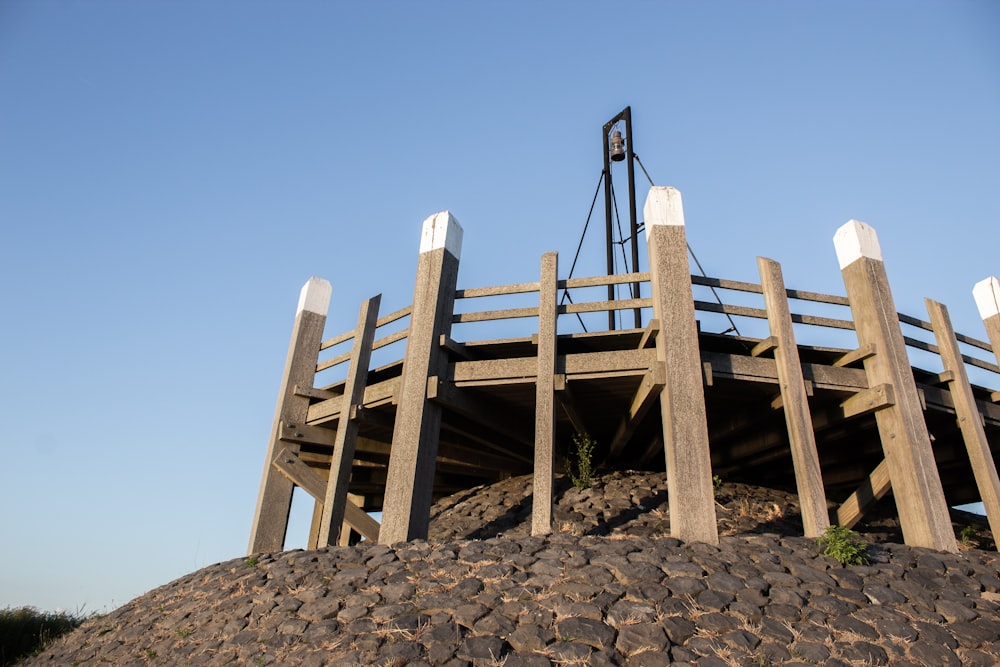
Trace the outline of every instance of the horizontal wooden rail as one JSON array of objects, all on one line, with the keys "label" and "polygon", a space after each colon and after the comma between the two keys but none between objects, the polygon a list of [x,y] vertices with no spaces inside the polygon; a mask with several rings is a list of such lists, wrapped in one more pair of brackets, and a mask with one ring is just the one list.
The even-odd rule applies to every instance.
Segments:
[{"label": "horizontal wooden rail", "polygon": [[618,284],[624,284],[640,282],[649,282],[651,275],[647,272],[638,272],[640,273],[621,274],[609,276],[602,276],[579,278],[563,280],[558,281],[557,286],[559,290],[591,287],[608,286]]},{"label": "horizontal wooden rail", "polygon": [[652,300],[649,298],[641,298],[637,299],[626,299],[610,301],[575,303],[567,304],[559,306],[558,312],[561,314],[570,314],[590,312],[599,312],[611,310],[625,310],[637,308],[648,308],[652,307]]},{"label": "horizontal wooden rail", "polygon": [[[563,315],[624,310],[653,307],[651,298],[623,299],[564,303],[558,307],[558,314]],[[648,271],[635,273],[566,279],[557,281],[558,290],[569,290],[637,283],[648,283],[651,277]],[[537,306],[524,307],[457,313],[451,317],[454,324],[538,317]],[[537,293],[541,282],[524,282],[511,284],[456,290],[456,299],[467,299]],[[694,300],[696,311],[767,320],[767,311],[763,308],[707,301]],[[762,294],[762,286],[755,283],[702,276],[691,274],[692,285],[757,294]],[[796,324],[844,330],[854,330],[855,326],[852,320],[796,313],[791,313],[791,320]],[[788,299],[847,307],[851,306],[847,297],[793,289],[785,289]],[[1000,374],[1000,366],[968,355],[962,355],[963,362],[971,366]],[[374,341],[373,349],[379,349],[406,338],[409,330],[405,329]],[[407,306],[377,320],[377,327],[387,325],[411,314],[412,306]],[[992,353],[990,343],[955,332],[958,342]],[[910,337],[904,337],[905,344],[913,348],[939,355],[938,346]],[[913,316],[897,313],[900,322],[933,333],[931,324]],[[323,342],[320,349],[324,350],[353,339],[355,332],[351,330]],[[348,360],[349,352],[317,364],[317,372],[331,368]]]},{"label": "horizontal wooden rail", "polygon": [[[371,349],[373,351],[377,350],[404,339],[408,336],[409,329],[404,329],[374,341]],[[336,366],[350,359],[351,351],[348,351],[330,359],[317,364],[316,371],[319,372]]]},{"label": "horizontal wooden rail", "polygon": [[540,288],[540,282],[533,282],[529,283],[521,283],[489,287],[464,289],[456,290],[455,297],[457,299],[489,297],[525,293],[538,292]]},{"label": "horizontal wooden rail", "polygon": [[850,330],[854,330],[854,324],[852,321],[839,319],[805,315],[801,315],[792,313],[791,318],[794,323],[831,328]]},{"label": "horizontal wooden rail", "polygon": [[762,289],[760,285],[752,283],[722,279],[712,278],[691,274],[691,284],[696,285],[754,293],[762,294]]},{"label": "horizontal wooden rail", "polygon": [[525,307],[510,309],[462,313],[454,314],[452,318],[452,323],[463,323],[487,321],[492,321],[506,319],[534,317],[538,316],[538,307]]},{"label": "horizontal wooden rail", "polygon": [[[413,307],[409,305],[405,307],[379,318],[376,323],[376,327],[379,328],[410,315]],[[328,349],[337,345],[353,339],[356,331],[352,329],[339,335],[322,342],[320,346],[320,351]]]}]

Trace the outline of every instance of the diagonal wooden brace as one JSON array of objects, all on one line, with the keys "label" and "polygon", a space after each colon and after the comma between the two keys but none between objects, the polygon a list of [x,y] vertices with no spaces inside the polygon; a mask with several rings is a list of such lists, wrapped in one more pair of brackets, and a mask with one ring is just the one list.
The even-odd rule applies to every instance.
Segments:
[{"label": "diagonal wooden brace", "polygon": [[665,363],[657,362],[650,371],[645,374],[639,387],[633,397],[627,413],[621,421],[611,442],[610,449],[610,456],[615,457],[620,454],[642,420],[657,400],[666,382]]}]

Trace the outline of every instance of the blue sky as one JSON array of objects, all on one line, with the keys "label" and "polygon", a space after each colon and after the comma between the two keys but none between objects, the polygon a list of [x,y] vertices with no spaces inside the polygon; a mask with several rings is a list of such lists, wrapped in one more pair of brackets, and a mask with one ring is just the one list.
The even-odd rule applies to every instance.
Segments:
[{"label": "blue sky", "polygon": [[[334,284],[328,335],[353,327],[361,299],[383,292],[383,313],[409,304],[422,219],[449,208],[465,228],[460,287],[533,280],[544,251],[558,250],[565,276],[601,171],[600,127],[627,104],[632,106],[636,150],[657,185],[675,185],[684,195],[689,240],[709,275],[757,282],[756,255],[780,260],[788,287],[843,294],[832,238],[840,224],[855,217],[877,228],[899,310],[925,318],[923,296],[946,302],[958,330],[985,337],[970,291],[975,282],[1000,271],[997,252],[1000,235],[1000,5],[994,2],[401,2],[397,3],[2,0],[0,4],[0,416],[0,606],[28,604],[47,609],[108,609],[201,566],[244,554],[298,290],[314,274]],[[589,234],[578,276],[603,272],[602,238]]]}]

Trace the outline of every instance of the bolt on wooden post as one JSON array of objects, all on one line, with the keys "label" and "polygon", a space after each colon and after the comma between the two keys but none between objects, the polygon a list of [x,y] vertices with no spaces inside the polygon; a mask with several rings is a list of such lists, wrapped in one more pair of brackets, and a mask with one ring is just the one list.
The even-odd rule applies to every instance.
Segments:
[{"label": "bolt on wooden post", "polygon": [[383,520],[379,535],[380,543],[387,544],[427,537],[428,526],[441,421],[441,407],[427,398],[428,379],[432,376],[445,377],[447,369],[447,360],[439,345],[440,335],[450,333],[463,231],[457,220],[447,211],[429,216],[423,224],[415,288],[400,386],[383,505]]},{"label": "bolt on wooden post", "polygon": [[644,208],[654,316],[661,324],[661,331],[656,340],[657,359],[665,365],[666,383],[660,395],[663,435],[667,474],[671,534],[683,540],[719,544],[700,353],[687,248],[681,192],[671,187],[652,187],[649,192]]},{"label": "bolt on wooden post", "polygon": [[294,484],[272,464],[282,448],[297,454],[298,444],[280,441],[281,424],[304,424],[310,399],[295,394],[296,386],[312,388],[332,289],[330,282],[313,276],[301,289],[291,340],[282,379],[252,527],[248,553],[280,551],[284,545],[294,488]]},{"label": "bolt on wooden post", "polygon": [[877,411],[875,415],[902,530],[906,544],[953,552],[958,549],[916,386],[907,354],[879,243],[874,229],[863,222],[850,220],[836,231],[834,242],[860,345],[873,345],[877,353],[863,361],[870,386],[891,384],[896,400],[896,404]]}]

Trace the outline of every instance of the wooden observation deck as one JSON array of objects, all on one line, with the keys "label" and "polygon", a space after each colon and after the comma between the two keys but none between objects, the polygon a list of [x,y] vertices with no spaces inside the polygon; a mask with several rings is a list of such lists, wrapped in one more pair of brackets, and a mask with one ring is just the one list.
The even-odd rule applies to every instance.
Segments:
[{"label": "wooden observation deck", "polygon": [[[806,536],[819,535],[831,521],[852,527],[878,498],[894,493],[906,543],[943,550],[956,549],[947,506],[983,501],[994,535],[1000,534],[1000,490],[995,461],[1000,441],[1000,373],[994,352],[1000,347],[1000,280],[988,277],[973,290],[991,343],[955,333],[944,306],[927,299],[929,321],[896,313],[874,229],[854,220],[842,226],[834,239],[848,296],[833,296],[785,288],[778,262],[758,257],[761,284],[693,276],[689,269],[680,194],[671,188],[652,188],[644,210],[650,272],[560,280],[555,252],[542,256],[540,274],[527,282],[491,287],[457,289],[462,230],[448,212],[425,220],[412,305],[380,318],[378,295],[362,304],[356,328],[323,341],[330,284],[314,277],[303,288],[265,463],[249,551],[277,551],[283,547],[293,489],[300,486],[316,500],[309,545],[346,542],[352,533],[388,543],[426,536],[429,505],[438,497],[515,475],[534,474],[532,532],[551,531],[552,477],[574,433],[588,433],[597,442],[596,463],[610,468],[667,469],[671,532],[682,539],[717,542],[711,476],[798,491]],[[623,330],[578,331],[582,316],[632,310],[642,326]],[[639,283],[641,297],[607,300],[607,286]],[[755,335],[708,332],[720,321],[739,325]],[[365,513],[383,511],[381,526]],[[497,339],[494,332],[510,330],[520,334]]]}]

